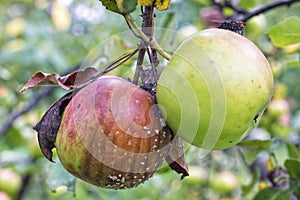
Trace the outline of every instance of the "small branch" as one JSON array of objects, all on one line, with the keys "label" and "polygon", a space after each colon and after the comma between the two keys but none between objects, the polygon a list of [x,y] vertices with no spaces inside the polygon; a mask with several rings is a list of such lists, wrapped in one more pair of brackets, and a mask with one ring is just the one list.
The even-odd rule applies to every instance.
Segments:
[{"label": "small branch", "polygon": [[260,6],[254,9],[253,10],[246,13],[244,15],[240,20],[245,22],[246,21],[255,16],[266,12],[274,8],[281,6],[289,6],[294,3],[299,2],[300,2],[300,0],[280,0],[275,2],[274,2]]},{"label": "small branch", "polygon": [[143,33],[143,32],[138,26],[135,22],[133,17],[129,14],[125,14],[127,15],[124,15],[125,19],[130,23],[132,27],[138,34],[142,40],[150,44],[151,47],[155,49],[158,53],[166,59],[169,60],[171,59],[171,57],[168,53],[163,50],[154,38],[153,37],[151,41],[151,39],[147,37],[147,35]]},{"label": "small branch", "polygon": [[[33,98],[29,101],[29,103],[24,106],[21,110],[11,113],[7,118],[6,122],[3,122],[5,123],[1,125],[0,132],[0,138],[4,135],[7,130],[12,126],[16,119],[25,114],[34,108],[39,102],[41,100],[44,98],[49,97],[52,93],[54,91],[55,87],[45,87],[45,88]],[[68,70],[65,74],[71,73],[72,72],[76,70],[80,67],[81,63],[78,64]]]},{"label": "small branch", "polygon": [[127,25],[132,33],[135,37],[139,38],[141,37],[137,34],[139,33],[136,33],[134,29],[133,29],[131,25],[125,16],[124,15],[125,22],[126,20]]},{"label": "small branch", "polygon": [[229,1],[225,1],[224,3],[217,2],[216,0],[213,0],[213,4],[214,4],[220,8],[222,11],[225,7],[232,8],[230,9],[234,10],[235,13],[242,14],[246,14],[247,12],[246,10],[239,8],[235,5],[231,4],[233,3]]},{"label": "small branch", "polygon": [[149,48],[147,49],[147,53],[149,57],[152,68],[152,74],[154,75],[153,79],[154,78],[155,83],[157,83],[159,76],[158,78],[157,68],[159,64],[158,58],[157,55],[157,51],[156,53],[155,49]]},{"label": "small branch", "polygon": [[140,48],[138,48],[133,51],[127,54],[116,60],[106,67],[96,75],[93,77],[93,81],[96,77],[97,78],[113,70],[114,69],[115,69],[124,63],[137,53]]},{"label": "small branch", "polygon": [[137,60],[137,63],[134,76],[133,79],[133,83],[137,85],[138,83],[139,78],[140,76],[141,68],[143,63],[146,50],[144,47],[140,49],[139,52]]},{"label": "small branch", "polygon": [[16,119],[30,111],[32,109],[37,105],[40,100],[46,97],[50,96],[54,89],[54,87],[46,87],[37,95],[34,98],[30,100],[28,104],[23,107],[20,111],[14,112],[10,115],[4,124],[3,123],[0,129],[0,137],[5,134],[6,131],[12,126]]},{"label": "small branch", "polygon": [[26,191],[27,190],[30,183],[30,180],[32,175],[31,174],[27,174],[29,175],[24,175],[26,176],[22,177],[22,182],[21,189],[20,189],[16,198],[18,200],[22,200]]},{"label": "small branch", "polygon": [[239,8],[231,3],[230,1],[226,1],[222,3],[215,1],[217,0],[212,0],[213,4],[217,6],[222,10],[226,7],[231,9],[234,10],[234,14],[228,17],[229,19],[241,21],[245,22],[249,20],[251,18],[255,16],[266,12],[277,7],[282,6],[289,6],[294,3],[299,2],[300,2],[300,0],[279,0],[268,4],[262,5],[257,7],[252,10],[249,10],[249,11]]}]

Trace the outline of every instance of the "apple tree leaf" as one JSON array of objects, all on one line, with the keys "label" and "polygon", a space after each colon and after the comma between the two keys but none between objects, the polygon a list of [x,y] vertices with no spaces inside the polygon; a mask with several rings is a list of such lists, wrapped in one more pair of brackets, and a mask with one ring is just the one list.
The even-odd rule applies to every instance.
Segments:
[{"label": "apple tree leaf", "polygon": [[60,74],[54,74],[56,73],[51,74],[40,72],[35,73],[22,88],[20,91],[21,92],[34,87],[37,86],[54,85],[52,86],[57,85],[66,90],[69,90],[78,88],[82,87],[85,83],[97,75],[98,75],[98,70],[94,68],[89,67],[81,71],[76,71],[70,74],[63,76],[58,75]]},{"label": "apple tree leaf", "polygon": [[181,138],[177,136],[175,136],[172,141],[171,143],[171,147],[169,153],[166,158],[166,160],[170,168],[177,172],[178,174],[182,174],[181,179],[182,179],[187,176],[189,176],[188,170],[188,166],[185,158],[184,145],[184,144]]},{"label": "apple tree leaf", "polygon": [[266,188],[262,190],[254,197],[254,200],[268,200],[266,199],[275,200],[286,200],[290,199],[291,193],[287,191],[284,191],[272,188]]},{"label": "apple tree leaf", "polygon": [[49,161],[54,162],[52,158],[52,150],[55,146],[55,143],[57,132],[59,128],[61,121],[62,115],[66,107],[72,98],[75,92],[73,91],[68,93],[54,103],[46,112],[42,118],[42,119],[32,128],[38,132],[38,139],[40,147],[41,150],[43,154]]},{"label": "apple tree leaf", "polygon": [[245,196],[251,192],[257,183],[259,179],[259,173],[257,169],[255,169],[252,176],[251,182],[247,185],[242,185],[241,188],[244,196]]},{"label": "apple tree leaf", "polygon": [[132,12],[136,9],[137,4],[137,0],[116,0],[117,4],[118,7],[122,14],[126,14]]},{"label": "apple tree leaf", "polygon": [[287,159],[284,164],[286,168],[287,169],[290,176],[292,178],[296,180],[300,180],[300,161],[295,159]]},{"label": "apple tree leaf", "polygon": [[300,159],[300,153],[296,146],[293,144],[289,142],[286,142],[287,149],[289,157],[295,159]]},{"label": "apple tree leaf", "polygon": [[298,17],[294,16],[286,19],[273,26],[268,32],[269,37],[270,37],[273,44],[279,47],[282,47],[298,43],[300,42],[300,17]]},{"label": "apple tree leaf", "polygon": [[136,8],[137,4],[137,0],[100,0],[103,6],[107,8],[106,9],[116,13],[123,14],[125,14],[133,12]]},{"label": "apple tree leaf", "polygon": [[245,157],[246,162],[250,164],[251,163],[254,161],[258,154],[262,151],[266,151],[270,149],[272,142],[271,140],[258,140],[254,139],[256,140],[244,140],[238,144]]}]

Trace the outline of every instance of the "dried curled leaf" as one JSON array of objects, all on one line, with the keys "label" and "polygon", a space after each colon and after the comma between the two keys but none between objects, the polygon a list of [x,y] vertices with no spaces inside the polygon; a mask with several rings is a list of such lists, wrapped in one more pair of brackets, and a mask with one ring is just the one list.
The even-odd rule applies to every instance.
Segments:
[{"label": "dried curled leaf", "polygon": [[156,9],[161,10],[167,10],[171,1],[172,0],[138,0],[138,3],[143,6],[149,6],[154,5]]},{"label": "dried curled leaf", "polygon": [[121,14],[127,14],[133,12],[136,8],[137,4],[137,0],[99,0],[106,9],[111,11],[114,12]]},{"label": "dried curled leaf", "polygon": [[188,166],[185,158],[184,145],[184,144],[181,138],[177,136],[176,135],[172,141],[171,147],[168,155],[166,158],[167,163],[169,164],[170,168],[177,172],[178,174],[182,174],[181,179],[182,179],[187,176],[189,176],[188,170]]},{"label": "dried curled leaf", "polygon": [[51,74],[40,72],[35,73],[22,88],[19,92],[23,92],[28,89],[32,88],[36,86],[51,85],[57,85],[66,90],[76,89],[81,87],[88,81],[98,74],[98,70],[94,68],[89,67],[82,71],[77,71],[70,74],[63,76],[58,75],[60,74],[54,74],[56,73]]},{"label": "dried curled leaf", "polygon": [[54,162],[52,159],[52,150],[55,146],[55,142],[58,129],[60,125],[63,112],[75,93],[75,92],[72,91],[65,95],[53,104],[46,112],[42,118],[42,119],[32,128],[38,132],[38,139],[40,147],[41,150],[43,154],[49,161]]}]

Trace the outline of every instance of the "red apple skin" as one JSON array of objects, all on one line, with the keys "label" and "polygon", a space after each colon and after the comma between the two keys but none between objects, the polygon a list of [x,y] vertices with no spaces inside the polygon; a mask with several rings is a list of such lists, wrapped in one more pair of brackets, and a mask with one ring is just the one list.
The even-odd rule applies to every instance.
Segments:
[{"label": "red apple skin", "polygon": [[118,77],[110,76],[104,76],[86,86],[75,95],[65,109],[60,127],[57,134],[56,143],[56,147],[59,158],[63,165],[69,172],[85,181],[98,186],[106,188],[119,189],[132,188],[142,183],[150,177],[161,165],[169,149],[168,144],[171,139],[171,134],[164,128],[164,122],[155,107],[155,101],[152,95],[135,85]]}]

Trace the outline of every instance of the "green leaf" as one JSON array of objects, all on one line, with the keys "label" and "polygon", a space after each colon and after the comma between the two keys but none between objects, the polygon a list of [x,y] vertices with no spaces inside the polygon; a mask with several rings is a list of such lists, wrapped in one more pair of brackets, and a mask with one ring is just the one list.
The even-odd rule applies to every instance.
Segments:
[{"label": "green leaf", "polygon": [[103,6],[107,8],[106,9],[111,11],[114,12],[122,14],[121,13],[121,12],[118,7],[115,1],[116,0],[100,0]]},{"label": "green leaf", "polygon": [[294,44],[300,42],[300,17],[291,17],[284,20],[282,21],[272,27],[268,32],[268,34],[272,41],[276,46],[282,47]]},{"label": "green leaf", "polygon": [[291,179],[290,181],[291,191],[293,191],[293,195],[297,197],[299,200],[300,196],[300,182],[297,180]]},{"label": "green leaf", "polygon": [[262,151],[269,150],[272,142],[271,140],[244,140],[238,144],[241,148],[241,150],[243,153],[245,157],[247,163],[252,163],[258,154]]},{"label": "green leaf", "polygon": [[298,180],[300,180],[300,161],[295,159],[289,159],[287,160],[286,160],[284,164],[287,169],[289,174],[290,174],[291,178]]},{"label": "green leaf", "polygon": [[132,12],[136,9],[137,4],[137,0],[99,0],[106,9],[111,11],[114,12],[121,14],[126,14]]},{"label": "green leaf", "polygon": [[241,142],[240,141],[239,145],[245,147],[253,149],[256,149],[261,151],[263,150],[267,150],[269,149],[272,142],[271,140],[245,140]]},{"label": "green leaf", "polygon": [[286,142],[286,144],[288,152],[290,158],[296,159],[300,159],[300,153],[296,146],[293,144],[289,142]]},{"label": "green leaf", "polygon": [[137,0],[116,0],[117,4],[118,7],[122,14],[126,14],[132,12],[136,9],[137,4]]},{"label": "green leaf", "polygon": [[257,2],[253,0],[241,0],[240,3],[241,7],[245,9],[247,9],[252,8],[256,6]]},{"label": "green leaf", "polygon": [[259,179],[259,174],[257,169],[256,169],[253,174],[251,182],[247,185],[242,185],[242,190],[243,196],[246,196],[255,186]]},{"label": "green leaf", "polygon": [[290,199],[291,194],[289,192],[283,191],[277,189],[277,190],[273,188],[266,188],[262,190],[255,196],[254,200],[286,200]]}]

